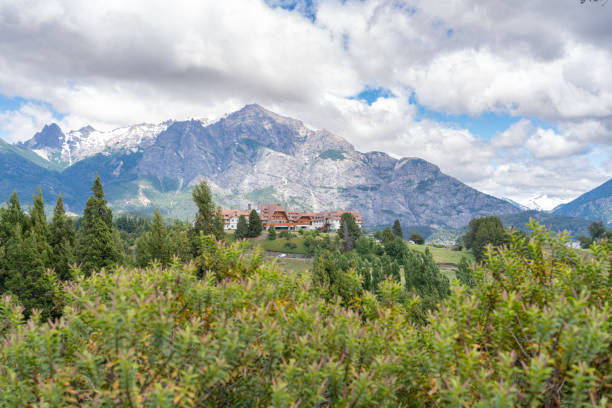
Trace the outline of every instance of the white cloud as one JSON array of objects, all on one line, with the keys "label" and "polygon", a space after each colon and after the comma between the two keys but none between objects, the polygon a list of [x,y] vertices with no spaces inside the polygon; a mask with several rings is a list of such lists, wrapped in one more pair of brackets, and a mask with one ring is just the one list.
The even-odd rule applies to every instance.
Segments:
[{"label": "white cloud", "polygon": [[573,141],[558,133],[551,129],[542,129],[540,128],[527,140],[526,145],[530,150],[534,157],[543,159],[552,158],[559,158],[574,155],[580,153],[584,153],[588,150],[586,146],[576,141]]},{"label": "white cloud", "polygon": [[505,131],[497,133],[492,140],[492,144],[497,147],[515,147],[523,145],[529,136],[533,132],[534,128],[530,120],[522,119],[513,124]]},{"label": "white cloud", "polygon": [[6,138],[8,142],[15,142],[28,140],[47,123],[54,121],[52,114],[45,106],[29,103],[21,106],[20,110],[15,110],[0,112],[0,128],[7,134]]}]

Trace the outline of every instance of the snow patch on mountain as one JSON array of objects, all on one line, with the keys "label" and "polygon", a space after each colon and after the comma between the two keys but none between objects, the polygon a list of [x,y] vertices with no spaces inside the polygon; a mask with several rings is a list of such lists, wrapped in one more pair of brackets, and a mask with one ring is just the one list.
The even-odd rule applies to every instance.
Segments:
[{"label": "snow patch on mountain", "polygon": [[509,203],[523,211],[527,211],[532,209],[515,201],[507,197],[501,197],[501,199]]},{"label": "snow patch on mountain", "polygon": [[67,145],[69,153],[68,162],[71,163],[99,153],[110,153],[128,150],[134,152],[141,148],[145,148],[153,144],[157,136],[170,125],[173,121],[168,121],[158,124],[150,124],[144,123],[115,129],[108,132],[98,131],[90,127],[70,132],[66,135],[65,145]]},{"label": "snow patch on mountain", "polygon": [[551,211],[564,202],[564,200],[556,197],[551,197],[545,194],[539,194],[539,195],[523,200],[517,200],[520,204],[528,208],[533,210],[544,211]]},{"label": "snow patch on mountain", "polygon": [[[121,151],[127,151],[136,152],[152,145],[159,134],[168,128],[174,121],[171,120],[157,124],[151,124],[145,123],[119,128],[109,131],[99,131],[89,126],[63,133],[56,127],[47,126],[32,139],[23,145],[29,147],[42,158],[49,161],[55,161],[68,166],[76,162],[100,153],[105,154],[110,154]],[[43,134],[43,132],[54,132],[51,134]]]}]

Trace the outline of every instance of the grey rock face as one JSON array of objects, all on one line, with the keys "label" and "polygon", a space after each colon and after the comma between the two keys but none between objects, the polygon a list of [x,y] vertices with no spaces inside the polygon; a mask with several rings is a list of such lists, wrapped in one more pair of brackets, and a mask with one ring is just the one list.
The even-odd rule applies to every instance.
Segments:
[{"label": "grey rock face", "polygon": [[[139,134],[148,136],[141,138],[120,136],[128,142],[121,142],[109,132],[102,135],[81,128],[79,135],[82,146],[94,146],[80,151],[117,155],[105,159],[94,155],[83,158],[62,172],[75,190],[81,178],[90,182],[86,175],[96,171],[108,178],[108,199],[120,208],[122,204],[134,211],[140,203],[148,209],[158,206],[163,209],[173,205],[185,207],[177,197],[186,197],[193,185],[204,179],[209,181],[218,200],[225,207],[246,208],[249,203],[255,206],[271,202],[279,202],[292,209],[314,211],[352,209],[359,210],[368,225],[387,225],[399,218],[403,225],[419,225],[461,227],[477,216],[517,213],[519,209],[507,202],[482,193],[441,172],[437,166],[419,158],[395,159],[382,152],[361,153],[345,140],[325,130],[316,131],[306,128],[301,121],[280,116],[257,105],[247,106],[211,124],[196,120],[164,123],[157,133],[142,130]],[[174,213],[169,208],[167,215],[185,216]]]},{"label": "grey rock face", "polygon": [[517,208],[504,201],[482,193],[441,172],[437,166],[417,158],[405,158],[397,160],[382,152],[360,153],[347,141],[324,130],[314,131],[307,128],[299,121],[279,116],[256,105],[250,105],[209,126],[204,126],[199,121],[177,122],[159,135],[155,144],[146,150],[138,167],[139,176],[153,176],[161,180],[175,178],[186,188],[204,179],[210,180],[215,192],[225,206],[246,207],[249,203],[257,205],[276,200],[294,209],[315,210],[356,209],[362,213],[367,224],[374,225],[388,224],[398,217],[404,225],[439,225],[458,227],[465,225],[475,216],[519,212]]},{"label": "grey rock face", "polygon": [[553,210],[553,214],[584,218],[589,220],[602,221],[610,227],[612,224],[612,178],[606,182],[592,190],[585,193],[569,203],[563,204]]},{"label": "grey rock face", "polygon": [[42,150],[47,149],[53,152],[57,152],[61,151],[62,145],[65,139],[65,135],[57,124],[54,123],[44,126],[42,130],[34,135],[34,137],[26,142],[18,143],[18,147],[26,148],[32,150]]}]

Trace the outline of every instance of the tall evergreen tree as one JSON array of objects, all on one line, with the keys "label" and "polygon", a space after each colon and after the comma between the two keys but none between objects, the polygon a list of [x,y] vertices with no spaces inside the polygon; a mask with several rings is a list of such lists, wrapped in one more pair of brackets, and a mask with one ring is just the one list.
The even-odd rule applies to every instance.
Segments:
[{"label": "tall evergreen tree", "polygon": [[156,261],[164,266],[168,265],[171,259],[170,243],[168,237],[168,233],[166,228],[163,223],[162,217],[159,209],[155,209],[154,218],[151,231],[148,231],[142,234],[136,241],[136,257],[137,263],[141,266],[145,266],[151,261]]},{"label": "tall evergreen tree", "polygon": [[268,240],[275,240],[276,238],[276,230],[274,225],[270,225],[269,229],[268,230]]},{"label": "tall evergreen tree", "polygon": [[77,234],[76,251],[77,262],[81,262],[83,271],[88,274],[95,270],[117,264],[122,258],[122,246],[117,234],[113,231],[112,214],[111,210],[107,205],[102,186],[99,176],[97,175],[92,187],[93,195],[88,199],[84,213],[81,226]]},{"label": "tall evergreen tree", "polygon": [[261,219],[257,211],[253,209],[249,214],[248,227],[248,237],[257,237],[262,233],[263,227]]},{"label": "tall evergreen tree", "polygon": [[33,206],[31,210],[29,220],[30,228],[25,235],[27,235],[35,246],[38,255],[45,266],[50,266],[52,248],[49,244],[49,231],[44,210],[44,201],[41,189],[39,186],[38,188],[37,194],[33,196]]},{"label": "tall evergreen tree", "polygon": [[399,219],[396,219],[394,222],[392,229],[393,234],[403,239],[403,234]]},{"label": "tall evergreen tree", "polygon": [[249,227],[247,223],[246,217],[244,215],[240,215],[237,225],[237,229],[235,231],[235,238],[238,239],[243,239],[249,236]]},{"label": "tall evergreen tree", "polygon": [[47,268],[45,257],[49,255],[46,250],[40,251],[42,244],[39,237],[32,229],[23,233],[21,225],[16,224],[13,233],[7,244],[2,259],[0,270],[0,291],[11,293],[16,296],[24,307],[25,317],[29,316],[33,308],[41,309],[43,319],[59,315],[58,310],[54,310],[54,285],[55,279],[53,274],[48,275],[44,272]]},{"label": "tall evergreen tree", "polygon": [[66,214],[61,193],[57,200],[52,221],[49,230],[50,237],[49,242],[52,249],[51,262],[51,266],[60,280],[65,280],[70,279],[70,265],[75,262],[74,255],[74,246],[75,236],[74,227],[71,219]]},{"label": "tall evergreen tree", "polygon": [[385,227],[381,235],[381,240],[383,244],[394,241],[396,237],[395,235],[389,227]]},{"label": "tall evergreen tree", "polygon": [[[197,238],[201,233],[205,235],[213,235],[218,239],[222,239],[224,236],[224,220],[220,210],[221,209],[216,207],[210,189],[205,181],[202,181],[201,183],[194,187],[192,194],[193,199],[198,209],[194,224],[194,231]],[[199,242],[199,239],[195,240]]]},{"label": "tall evergreen tree", "polygon": [[361,236],[361,230],[357,224],[353,215],[347,212],[342,214],[340,222],[340,227],[338,233],[339,238],[343,241],[344,248],[347,252],[354,248],[356,240]]},{"label": "tall evergreen tree", "polygon": [[14,191],[11,195],[7,203],[7,208],[2,210],[2,218],[0,221],[0,244],[4,243],[6,244],[12,235],[13,232],[16,225],[20,225],[22,232],[26,227],[26,216],[23,211],[16,191]]}]

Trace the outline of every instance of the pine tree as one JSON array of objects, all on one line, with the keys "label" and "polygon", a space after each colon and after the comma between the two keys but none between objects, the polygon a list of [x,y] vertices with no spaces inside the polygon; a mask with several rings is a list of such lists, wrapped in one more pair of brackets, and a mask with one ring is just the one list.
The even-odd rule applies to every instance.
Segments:
[{"label": "pine tree", "polygon": [[202,181],[201,183],[194,187],[192,194],[193,199],[198,209],[194,224],[194,231],[197,238],[200,234],[209,235],[214,235],[218,239],[222,239],[224,236],[224,221],[220,209],[216,207],[210,189],[205,181]]},{"label": "pine tree", "polygon": [[394,241],[396,237],[393,233],[389,227],[385,227],[385,228],[382,232],[381,236],[381,240],[383,244]]},{"label": "pine tree", "polygon": [[0,244],[8,242],[13,232],[16,225],[20,225],[23,231],[26,227],[26,216],[23,211],[16,191],[11,194],[9,201],[7,203],[7,208],[2,210],[2,218],[0,222]]},{"label": "pine tree", "polygon": [[60,280],[65,280],[70,279],[70,265],[75,262],[74,255],[74,246],[75,236],[74,227],[71,219],[66,214],[61,193],[57,200],[51,225],[50,226],[50,244],[52,249],[51,266]]},{"label": "pine tree", "polygon": [[268,230],[268,240],[275,240],[276,238],[276,230],[274,226],[272,225],[271,224]]},{"label": "pine tree", "polygon": [[261,233],[263,229],[262,222],[256,210],[253,209],[249,214],[248,227],[248,236],[253,238],[254,237],[258,237]]},{"label": "pine tree", "polygon": [[355,245],[355,241],[361,236],[361,230],[356,223],[354,216],[350,213],[343,213],[341,217],[340,226],[338,233],[339,238],[343,241],[344,248],[347,252],[353,249]]},{"label": "pine tree", "polygon": [[237,225],[237,228],[235,232],[235,238],[238,239],[242,239],[246,238],[249,234],[249,227],[247,223],[246,217],[244,215],[240,215]]},{"label": "pine tree", "polygon": [[36,234],[28,230],[24,235],[21,225],[16,224],[11,238],[7,244],[5,253],[2,262],[2,275],[1,279],[2,285],[1,289],[2,293],[9,292],[16,296],[25,309],[25,316],[28,317],[33,308],[42,309],[44,319],[48,318],[58,314],[52,310],[54,305],[53,288],[53,278],[49,280],[45,274],[46,267],[44,256],[39,252],[40,242]]},{"label": "pine tree", "polygon": [[141,235],[136,242],[136,257],[138,265],[145,266],[151,261],[158,261],[161,265],[166,266],[170,263],[171,257],[170,244],[167,230],[163,223],[162,217],[159,209],[155,209],[154,218],[151,231],[147,231]]},{"label": "pine tree", "polygon": [[50,266],[51,260],[51,254],[52,250],[49,244],[49,231],[44,210],[44,201],[41,189],[39,186],[37,193],[33,198],[33,207],[30,214],[29,220],[30,228],[25,235],[30,237],[38,253],[38,255],[45,266]]},{"label": "pine tree", "polygon": [[108,208],[99,176],[97,175],[92,187],[93,195],[87,200],[81,227],[77,234],[76,253],[77,262],[81,262],[83,271],[88,274],[95,270],[111,266],[116,264],[121,261],[123,252],[121,243],[118,236],[113,229],[112,216],[112,210]]},{"label": "pine tree", "polygon": [[403,234],[399,219],[396,219],[394,222],[392,229],[393,234],[403,239]]}]

